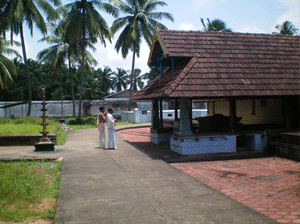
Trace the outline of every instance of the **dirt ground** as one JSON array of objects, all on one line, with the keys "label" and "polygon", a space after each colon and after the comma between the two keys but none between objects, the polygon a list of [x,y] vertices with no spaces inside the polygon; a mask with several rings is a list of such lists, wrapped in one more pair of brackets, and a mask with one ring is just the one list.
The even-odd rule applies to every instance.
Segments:
[{"label": "dirt ground", "polygon": [[[52,209],[56,206],[56,199],[54,198],[44,198],[40,203],[36,205],[36,210],[38,211],[42,211]],[[6,222],[0,221],[0,224],[49,224],[53,223],[53,220],[46,220],[38,219],[40,220],[35,220],[31,217],[30,217],[25,220],[26,221],[20,222]]]}]

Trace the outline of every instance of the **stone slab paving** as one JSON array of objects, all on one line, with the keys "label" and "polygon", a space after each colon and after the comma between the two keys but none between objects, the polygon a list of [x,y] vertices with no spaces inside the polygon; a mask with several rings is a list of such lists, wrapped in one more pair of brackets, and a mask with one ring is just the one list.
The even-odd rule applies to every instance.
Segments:
[{"label": "stone slab paving", "polygon": [[[280,223],[300,223],[300,163],[285,159],[275,157],[273,158],[266,158],[239,160],[216,161],[204,162],[182,163],[172,164],[174,167],[182,171],[213,188],[223,193],[237,201],[275,220]],[[139,129],[124,130],[116,133],[120,136],[130,142],[146,142],[150,141],[150,128],[143,128]],[[162,147],[160,144],[158,147]]]}]

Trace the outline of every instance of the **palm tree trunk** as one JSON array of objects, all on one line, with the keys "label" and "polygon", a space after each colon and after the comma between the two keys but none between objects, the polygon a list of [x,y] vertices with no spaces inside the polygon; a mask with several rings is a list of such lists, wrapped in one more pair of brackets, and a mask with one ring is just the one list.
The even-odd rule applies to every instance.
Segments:
[{"label": "palm tree trunk", "polygon": [[[132,67],[130,81],[130,88],[129,97],[130,99],[132,95],[133,83],[133,78],[134,74],[135,62],[136,46],[136,45],[135,41],[133,44],[133,52]],[[131,110],[130,101],[129,104],[128,109],[129,111]]]},{"label": "palm tree trunk", "polygon": [[85,54],[85,37],[86,33],[85,28],[85,24],[83,24],[83,34],[82,51],[82,70],[81,75],[80,90],[80,94],[79,107],[79,111],[78,115],[80,115],[77,117],[81,118],[81,108],[82,94],[83,84],[84,70]]},{"label": "palm tree trunk", "polygon": [[24,39],[23,26],[22,22],[20,22],[20,32],[21,42],[23,54],[24,61],[25,67],[25,71],[27,80],[28,92],[29,101],[28,110],[27,116],[29,117],[31,113],[32,97],[31,87],[30,76],[28,68],[27,58],[26,53],[25,43]]},{"label": "palm tree trunk", "polygon": [[70,56],[68,52],[68,57],[69,71],[69,75],[71,86],[71,92],[73,107],[73,117],[77,116],[76,115],[75,109],[76,111],[75,104],[74,89],[73,81],[72,72],[72,68],[70,60]]}]

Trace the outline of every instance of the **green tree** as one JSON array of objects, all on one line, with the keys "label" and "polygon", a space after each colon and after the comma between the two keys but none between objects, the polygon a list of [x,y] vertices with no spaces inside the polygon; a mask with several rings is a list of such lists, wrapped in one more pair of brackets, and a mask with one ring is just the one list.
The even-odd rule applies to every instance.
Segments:
[{"label": "green tree", "polygon": [[96,43],[98,38],[105,46],[105,39],[111,40],[112,33],[104,18],[102,17],[96,9],[97,8],[106,12],[116,17],[118,15],[118,11],[115,7],[108,3],[105,3],[100,0],[94,0],[90,1],[84,0],[78,0],[64,6],[61,9],[68,12],[61,22],[57,31],[62,32],[61,30],[65,30],[65,34],[68,39],[73,43],[80,42],[81,52],[82,57],[81,60],[81,76],[80,87],[79,110],[78,117],[81,118],[81,103],[82,99],[83,79],[85,71],[85,53],[87,45],[86,42],[87,38],[92,43]]},{"label": "green tree", "polygon": [[142,78],[147,80],[147,84],[148,83],[154,79],[156,78],[156,76],[160,74],[160,67],[158,66],[152,66],[151,68],[150,66],[150,71],[144,74]]},{"label": "green tree", "polygon": [[[63,33],[56,33],[59,35],[50,35],[39,40],[42,42],[46,41],[47,43],[54,44],[50,47],[45,49],[38,53],[37,57],[40,62],[47,62],[51,61],[53,66],[53,73],[56,73],[66,66],[65,63],[69,64],[68,65],[68,70],[71,89],[71,94],[73,105],[73,116],[75,116],[75,98],[73,80],[72,68],[79,60],[80,62],[81,57],[79,53],[79,48],[80,44],[73,43],[73,45]],[[97,65],[97,61],[93,57],[88,51],[85,51],[85,56],[87,59],[86,61],[88,64]],[[54,32],[58,27],[53,23],[49,24],[50,29]],[[96,48],[87,40],[87,44],[93,51]]]},{"label": "green tree", "polygon": [[127,88],[127,81],[129,77],[127,71],[121,68],[117,68],[117,72],[114,72],[113,75],[113,83],[114,83],[112,87],[118,91],[116,92],[120,92],[122,89],[122,87],[125,91]]},{"label": "green tree", "polygon": [[282,25],[276,25],[275,29],[276,28],[279,32],[273,32],[273,34],[291,35],[293,35],[297,34],[298,29],[289,21],[284,21]]},{"label": "green tree", "polygon": [[142,89],[144,86],[144,82],[142,80],[144,76],[140,74],[141,72],[141,70],[139,69],[135,69],[133,75],[133,90],[137,91],[139,86],[139,89]]},{"label": "green tree", "polygon": [[109,90],[112,89],[113,85],[113,78],[114,72],[107,66],[105,66],[103,70],[100,68],[95,71],[94,72],[94,77],[102,93],[101,97],[105,96],[109,94]]},{"label": "green tree", "polygon": [[226,28],[226,25],[224,21],[223,23],[223,21],[219,19],[214,19],[216,20],[210,21],[207,17],[207,26],[204,22],[203,18],[200,18],[202,24],[204,28],[205,33],[206,32],[209,31],[216,31],[227,32],[231,32],[233,31],[229,28]]},{"label": "green tree", "polygon": [[86,100],[96,100],[100,98],[104,95],[104,94],[99,87],[97,80],[96,80],[91,76],[86,76],[84,81],[83,90],[83,98]]},{"label": "green tree", "polygon": [[[27,116],[30,116],[31,113],[32,95],[30,77],[27,61],[27,57],[24,36],[23,25],[25,21],[31,31],[31,35],[33,35],[33,25],[35,25],[43,34],[47,34],[47,29],[46,24],[42,15],[39,9],[42,10],[49,20],[56,19],[58,18],[58,14],[53,8],[50,3],[45,0],[37,0],[39,1],[31,0],[12,0],[10,1],[6,1],[6,4],[1,9],[2,13],[0,16],[0,21],[7,21],[0,24],[0,30],[3,31],[7,29],[11,30],[12,34],[20,34],[22,47],[23,56],[27,81],[28,93],[29,101],[28,112]],[[56,6],[60,5],[60,0],[51,0],[50,2],[54,3]]]},{"label": "green tree", "polygon": [[[10,48],[9,47],[10,43],[4,37],[0,37],[0,89],[6,89],[8,84],[9,83],[13,82],[13,80],[11,74],[17,75],[17,71],[16,67],[12,61],[7,58],[4,54],[10,55],[11,54],[15,54],[16,56],[21,58],[21,57],[17,51]],[[15,41],[14,40],[14,44],[18,46],[21,44]]]},{"label": "green tree", "polygon": [[[139,57],[140,51],[140,45],[143,38],[147,42],[149,46],[151,45],[152,37],[155,28],[166,29],[166,27],[161,23],[157,20],[166,19],[173,21],[173,17],[171,14],[164,12],[154,12],[158,7],[167,5],[164,1],[150,0],[126,0],[126,3],[119,0],[111,0],[120,10],[126,14],[126,16],[119,18],[114,21],[111,29],[114,34],[123,27],[124,27],[116,43],[115,48],[118,52],[121,50],[123,58],[127,57],[129,50],[133,51],[132,65],[130,81],[130,90],[134,89],[133,88],[133,82],[135,63],[135,56]],[[131,96],[131,90],[130,93]]]}]

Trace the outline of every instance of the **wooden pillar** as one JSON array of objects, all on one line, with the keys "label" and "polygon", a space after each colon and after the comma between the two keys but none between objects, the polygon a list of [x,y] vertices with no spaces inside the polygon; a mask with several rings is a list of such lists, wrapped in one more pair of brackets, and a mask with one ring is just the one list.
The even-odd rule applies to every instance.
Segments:
[{"label": "wooden pillar", "polygon": [[210,107],[210,102],[208,100],[207,102],[207,116],[208,116],[210,112],[209,105]]},{"label": "wooden pillar", "polygon": [[178,134],[183,135],[191,135],[193,134],[191,130],[190,121],[190,110],[189,99],[187,98],[180,98],[180,116],[179,129]]},{"label": "wooden pillar", "polygon": [[252,114],[250,115],[256,115],[255,110],[256,110],[255,107],[255,99],[256,98],[252,99]]},{"label": "wooden pillar", "polygon": [[230,110],[230,130],[231,132],[235,132],[236,130],[236,99],[232,97],[231,99],[230,97],[230,106],[229,104]]},{"label": "wooden pillar", "polygon": [[189,102],[190,106],[189,104],[190,112],[190,127],[192,127],[192,117],[193,119],[192,115],[193,111],[192,113],[192,98],[190,98]]},{"label": "wooden pillar", "polygon": [[163,111],[162,98],[160,98],[160,128],[163,129]]},{"label": "wooden pillar", "polygon": [[154,131],[155,130],[159,129],[159,114],[158,99],[152,99],[152,116],[151,127]]}]

